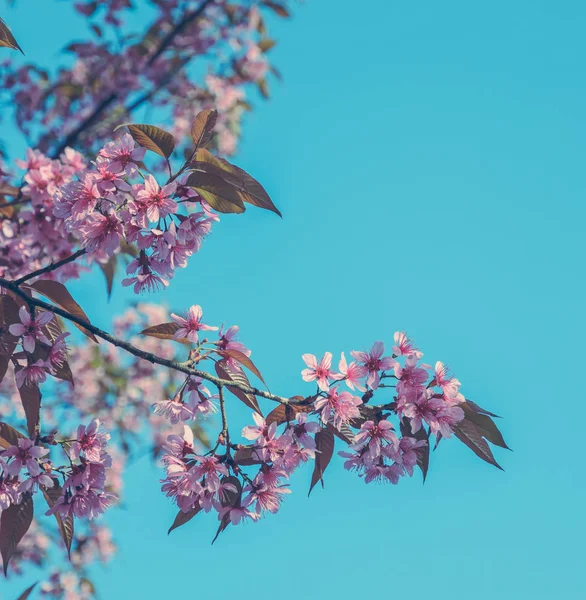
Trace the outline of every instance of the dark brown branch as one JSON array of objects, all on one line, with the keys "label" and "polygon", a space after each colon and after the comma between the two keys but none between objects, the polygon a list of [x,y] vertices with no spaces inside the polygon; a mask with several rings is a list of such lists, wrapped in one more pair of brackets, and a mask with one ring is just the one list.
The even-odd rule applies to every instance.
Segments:
[{"label": "dark brown branch", "polygon": [[151,363],[163,366],[191,376],[199,377],[208,381],[220,388],[226,386],[234,387],[246,393],[284,404],[293,404],[288,398],[282,397],[251,386],[244,385],[237,382],[220,379],[204,371],[192,368],[189,362],[182,363],[177,361],[165,359],[144,351],[127,342],[122,340],[57,306],[30,296],[19,288],[15,282],[0,278],[0,286],[12,292],[33,306],[37,306],[53,313],[71,322],[83,327],[98,337],[126,351],[135,356]]},{"label": "dark brown branch", "polygon": [[[163,39],[158,47],[145,64],[145,69],[149,69],[163,53],[172,43],[175,37],[181,33],[186,27],[195,21],[202,15],[205,10],[214,0],[204,0],[204,2],[195,10],[188,14],[173,27]],[[113,92],[96,106],[93,112],[74,129],[58,147],[54,152],[52,156],[56,158],[69,146],[73,146],[81,134],[97,120],[109,106],[117,100],[119,96],[119,92]]]},{"label": "dark brown branch", "polygon": [[13,282],[15,286],[19,286],[19,285],[36,277],[53,271],[59,268],[64,265],[74,261],[86,253],[86,249],[81,249],[77,251],[77,252],[70,256],[57,262],[48,265],[24,276],[18,279]]}]

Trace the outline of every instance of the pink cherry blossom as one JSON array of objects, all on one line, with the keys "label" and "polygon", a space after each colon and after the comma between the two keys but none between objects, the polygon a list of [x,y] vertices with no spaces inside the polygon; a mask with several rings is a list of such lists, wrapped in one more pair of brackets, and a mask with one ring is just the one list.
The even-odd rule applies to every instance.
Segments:
[{"label": "pink cherry blossom", "polygon": [[351,355],[364,367],[368,374],[366,382],[372,389],[377,389],[380,382],[380,372],[387,370],[392,369],[395,364],[395,360],[390,357],[383,357],[384,350],[384,346],[383,342],[377,341],[373,345],[369,353],[358,351],[351,351]]},{"label": "pink cherry blossom", "polygon": [[206,325],[201,322],[202,316],[202,308],[198,305],[194,305],[189,308],[186,314],[182,317],[171,312],[171,317],[174,322],[178,324],[180,328],[174,333],[174,339],[180,339],[185,338],[194,343],[198,343],[198,332],[203,330],[206,331],[214,331],[218,329],[217,327]]},{"label": "pink cherry blossom", "polygon": [[35,343],[37,339],[50,347],[51,343],[42,330],[54,317],[53,313],[46,311],[39,312],[33,317],[26,306],[22,306],[19,310],[19,316],[22,323],[10,325],[9,330],[12,335],[23,338],[22,344],[25,351],[32,353],[35,348]]},{"label": "pink cherry blossom", "polygon": [[327,395],[318,397],[314,404],[315,410],[318,412],[323,423],[327,423],[331,421],[337,429],[341,429],[342,425],[360,416],[360,412],[357,407],[362,404],[362,400],[358,397],[353,395],[349,392],[345,391],[339,393],[336,387],[329,391]]},{"label": "pink cherry blossom", "polygon": [[345,356],[344,352],[342,352],[338,367],[340,374],[340,378],[345,380],[347,386],[352,390],[357,389],[365,393],[366,389],[360,382],[360,380],[368,374],[366,367],[359,365],[354,361],[348,365]]},{"label": "pink cherry blossom", "polygon": [[318,364],[316,356],[312,354],[303,354],[302,358],[308,368],[302,371],[302,377],[304,381],[309,382],[316,380],[320,390],[325,391],[329,391],[329,379],[336,379],[335,373],[331,369],[332,355],[330,352],[326,352]]},{"label": "pink cherry blossom", "polygon": [[11,445],[2,452],[2,458],[13,457],[5,469],[7,473],[14,476],[18,475],[23,468],[26,468],[31,476],[37,476],[41,474],[42,470],[38,461],[48,454],[49,450],[41,446],[35,445],[33,441],[29,439],[24,438],[18,440],[18,446]]}]

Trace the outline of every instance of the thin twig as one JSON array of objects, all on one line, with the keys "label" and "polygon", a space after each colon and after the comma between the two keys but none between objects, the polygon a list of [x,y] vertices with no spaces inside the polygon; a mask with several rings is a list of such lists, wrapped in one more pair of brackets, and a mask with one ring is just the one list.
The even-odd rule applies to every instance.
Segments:
[{"label": "thin twig", "polygon": [[24,276],[14,281],[14,285],[18,286],[27,281],[36,277],[53,271],[59,268],[64,265],[74,261],[86,253],[86,249],[85,248],[77,251],[77,252],[70,256],[57,262],[48,265]]},{"label": "thin twig", "polygon": [[276,395],[254,387],[245,385],[234,381],[221,379],[201,370],[190,367],[189,363],[184,363],[159,357],[149,352],[144,351],[129,343],[116,337],[109,333],[93,325],[89,322],[57,306],[30,296],[19,288],[16,282],[0,278],[0,286],[12,292],[30,304],[47,310],[63,318],[84,328],[98,337],[124,350],[137,357],[145,360],[153,364],[157,364],[192,376],[199,377],[213,383],[216,387],[224,386],[236,388],[246,393],[287,405],[296,404],[287,398]]}]

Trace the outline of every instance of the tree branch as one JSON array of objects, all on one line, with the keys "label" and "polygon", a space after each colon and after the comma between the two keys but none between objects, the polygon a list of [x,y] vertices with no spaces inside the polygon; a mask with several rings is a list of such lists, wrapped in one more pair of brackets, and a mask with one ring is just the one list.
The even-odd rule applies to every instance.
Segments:
[{"label": "tree branch", "polygon": [[57,306],[30,296],[19,288],[16,282],[0,278],[0,286],[18,296],[33,306],[39,307],[58,315],[67,320],[83,327],[98,337],[122,349],[135,356],[151,363],[160,365],[188,375],[205,379],[220,388],[225,386],[234,387],[246,393],[251,394],[286,405],[293,405],[297,403],[286,398],[276,395],[254,387],[219,378],[208,373],[191,367],[189,362],[184,363],[159,357],[149,352],[144,351],[129,343],[116,337],[85,320]]},{"label": "tree branch", "polygon": [[[202,15],[205,10],[214,0],[204,0],[202,4],[194,11],[184,16],[171,30],[163,39],[155,51],[148,60],[145,65],[144,70],[149,69],[171,44],[176,36],[180,34],[186,27],[195,21]],[[94,111],[73,130],[58,147],[51,156],[56,159],[68,146],[73,146],[83,131],[94,123],[111,104],[117,100],[119,96],[119,91],[114,91],[95,107]]]},{"label": "tree branch", "polygon": [[48,265],[24,276],[18,279],[13,282],[17,287],[23,283],[43,274],[51,272],[59,268],[64,265],[74,261],[78,258],[86,253],[86,249],[85,248],[77,251],[77,252],[70,256],[57,262]]}]

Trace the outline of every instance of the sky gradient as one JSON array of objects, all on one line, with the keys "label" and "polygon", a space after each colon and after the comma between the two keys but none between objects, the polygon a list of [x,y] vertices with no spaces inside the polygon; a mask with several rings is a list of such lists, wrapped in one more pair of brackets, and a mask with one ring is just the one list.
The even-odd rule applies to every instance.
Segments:
[{"label": "sky gradient", "polygon": [[[272,391],[286,395],[309,393],[313,388],[300,380],[301,354],[361,350],[380,338],[390,346],[394,330],[408,330],[430,362],[445,361],[461,381],[464,395],[504,417],[499,424],[513,452],[494,450],[504,473],[480,461],[456,439],[443,442],[432,457],[428,479],[423,487],[419,473],[395,486],[366,485],[335,460],[326,473],[326,487],[306,496],[311,472],[304,468],[292,479],[292,493],[279,513],[253,525],[229,529],[210,547],[218,521],[204,514],[167,537],[176,509],[158,491],[162,471],[143,458],[129,468],[123,507],[108,515],[120,552],[107,568],[96,568],[92,575],[102,599],[179,597],[187,592],[201,598],[233,597],[278,598],[432,597],[436,600],[582,599],[586,597],[583,435],[586,413],[582,383],[586,353],[584,261],[586,94],[584,74],[586,4],[577,0],[474,3],[452,0],[331,2],[307,1],[289,22],[274,23],[271,32],[279,41],[273,55],[285,78],[246,120],[242,145],[235,161],[265,184],[285,218],[251,208],[245,215],[224,217],[188,268],[178,272],[168,292],[152,297],[176,310],[201,303],[208,323],[236,324]],[[108,327],[111,315],[121,310],[132,295],[118,286],[106,311],[103,280],[98,275],[71,289],[96,325]],[[48,1],[35,15],[22,3],[5,14],[24,48],[38,46],[43,28],[25,30],[25,22],[59,18],[64,5]],[[9,600],[33,581],[30,577],[0,585]]]}]

